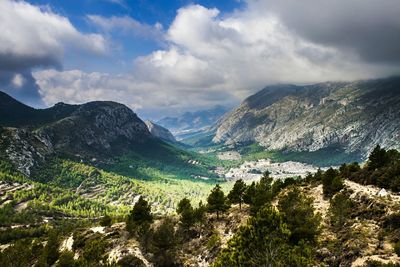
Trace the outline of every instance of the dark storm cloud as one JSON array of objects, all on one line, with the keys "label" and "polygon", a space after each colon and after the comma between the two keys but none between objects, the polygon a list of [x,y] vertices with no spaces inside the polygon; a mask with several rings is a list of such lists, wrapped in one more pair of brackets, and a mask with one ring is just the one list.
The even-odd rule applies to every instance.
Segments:
[{"label": "dark storm cloud", "polygon": [[8,53],[0,53],[0,71],[24,71],[33,67],[52,67],[61,68],[60,59],[55,56],[51,55],[36,56],[32,55],[22,55],[24,56]]},{"label": "dark storm cloud", "polygon": [[355,53],[363,60],[370,63],[379,63],[400,64],[400,1],[396,0],[308,0],[283,0],[251,1],[249,2],[255,9],[267,11],[278,16],[283,24],[296,33],[312,42],[334,47],[351,53]]},{"label": "dark storm cloud", "polygon": [[5,71],[0,71],[0,91],[5,92],[18,100],[28,105],[36,107],[43,107],[44,104],[39,93],[38,94],[39,88],[34,78],[29,70],[17,72]]}]

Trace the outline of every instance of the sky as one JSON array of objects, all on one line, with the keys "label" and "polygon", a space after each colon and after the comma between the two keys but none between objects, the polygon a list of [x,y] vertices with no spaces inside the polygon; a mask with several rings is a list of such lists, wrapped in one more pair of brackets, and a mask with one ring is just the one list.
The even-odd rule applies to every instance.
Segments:
[{"label": "sky", "polygon": [[174,116],[184,112],[204,109],[218,105],[233,107],[245,98],[268,85],[281,83],[304,84],[328,81],[339,81],[376,78],[400,74],[400,2],[396,0],[212,0],[197,1],[177,0],[52,0],[0,0],[0,90],[8,93],[23,102],[36,107],[48,107],[58,102],[73,103],[82,103],[95,100],[110,100],[124,103],[144,118],[157,119],[166,116]]}]

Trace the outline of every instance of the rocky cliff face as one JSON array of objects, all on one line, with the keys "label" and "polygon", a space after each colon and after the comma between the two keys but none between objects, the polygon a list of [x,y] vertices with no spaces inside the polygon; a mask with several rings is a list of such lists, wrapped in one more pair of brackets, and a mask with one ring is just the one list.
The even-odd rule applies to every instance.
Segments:
[{"label": "rocky cliff face", "polygon": [[347,152],[355,152],[364,157],[376,144],[389,148],[400,148],[400,78],[383,79],[343,83],[344,82],[333,82],[304,86],[283,85],[267,87],[256,94],[248,98],[235,110],[225,117],[218,123],[216,132],[213,142],[231,144],[257,142],[269,149],[297,151],[315,151],[330,147],[338,147]]},{"label": "rocky cliff face", "polygon": [[0,145],[1,153],[14,163],[21,172],[28,176],[33,167],[43,161],[49,155],[60,153],[83,158],[102,156],[111,156],[135,143],[141,143],[153,138],[146,125],[133,111],[124,105],[113,102],[91,102],[81,105],[69,105],[60,103],[51,108],[40,110],[30,109],[29,118],[25,118],[19,109],[22,105],[14,105],[4,109],[8,114],[0,114],[1,116],[9,114],[22,114],[15,120],[7,119],[0,123],[3,127],[0,133]]},{"label": "rocky cliff face", "polygon": [[41,127],[34,132],[39,135],[49,139],[56,149],[64,150],[78,153],[83,150],[94,150],[98,152],[103,152],[112,149],[112,146],[121,143],[142,142],[151,137],[151,135],[143,121],[139,119],[135,113],[124,105],[112,102],[92,102],[79,106],[71,115],[47,125]]},{"label": "rocky cliff face", "polygon": [[163,127],[148,120],[145,121],[145,122],[148,128],[148,129],[152,135],[164,141],[170,142],[174,143],[177,142],[175,138],[169,130]]}]

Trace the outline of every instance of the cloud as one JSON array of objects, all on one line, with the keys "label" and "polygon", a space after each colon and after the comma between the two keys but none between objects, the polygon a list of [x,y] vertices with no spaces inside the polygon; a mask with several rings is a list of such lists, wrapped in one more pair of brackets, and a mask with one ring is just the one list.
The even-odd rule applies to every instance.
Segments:
[{"label": "cloud", "polygon": [[[196,107],[207,107],[211,102],[227,104],[231,97],[230,95],[224,92],[216,91],[209,89],[207,95],[200,91],[195,92],[182,88],[171,87],[170,85],[157,86],[152,82],[137,79],[131,75],[117,75],[96,72],[88,73],[78,70],[63,71],[51,70],[35,71],[34,76],[40,88],[39,92],[42,97],[44,102],[48,105],[52,105],[60,101],[65,101],[69,103],[80,103],[97,100],[111,100],[123,103],[145,116],[157,116],[157,114],[173,114],[170,112],[183,111],[193,108],[193,98],[196,99]],[[215,96],[214,100],[207,99],[210,94]]]},{"label": "cloud", "polygon": [[41,9],[28,3],[21,1],[2,0],[0,3],[0,63],[0,70],[16,70],[27,69],[39,66],[61,66],[64,52],[69,49],[76,51],[81,51],[88,53],[100,54],[106,52],[106,44],[104,39],[101,35],[95,34],[83,34],[76,30],[69,20],[48,10]]},{"label": "cloud", "polygon": [[30,71],[26,70],[27,71],[21,71],[17,73],[12,71],[0,71],[0,90],[5,92],[16,98],[24,103],[32,106],[41,107],[45,106],[39,94],[39,88],[37,84]]},{"label": "cloud", "polygon": [[136,36],[148,39],[159,41],[163,40],[163,28],[161,24],[157,23],[154,25],[150,25],[142,23],[130,17],[126,16],[118,17],[119,16],[105,17],[97,15],[87,15],[90,22],[98,27],[105,32],[109,33],[116,30],[120,31],[125,34],[132,34]]},{"label": "cloud", "polygon": [[293,32],[310,41],[321,45],[330,46],[337,48],[348,53],[354,53],[367,62],[400,64],[400,8],[398,0],[387,0],[383,1],[369,0],[345,0],[325,1],[305,0],[301,1],[293,0],[268,0],[264,1],[256,0],[249,0],[249,8],[255,13],[260,14],[265,11],[278,17],[283,24]]},{"label": "cloud", "polygon": [[[274,1],[249,1],[247,6],[230,14],[220,14],[219,10],[206,8],[200,5],[189,5],[178,10],[176,17],[164,34],[166,47],[135,59],[130,73],[121,76],[104,73],[85,73],[81,71],[69,72],[47,71],[35,73],[44,101],[49,104],[59,101],[83,102],[96,99],[109,99],[125,103],[144,114],[158,116],[173,112],[196,109],[217,104],[231,105],[269,84],[282,83],[311,83],[332,80],[349,80],[384,76],[398,72],[398,64],[377,55],[369,58],[363,55],[363,48],[356,45],[362,43],[362,35],[349,36],[347,40],[341,40],[340,27],[333,16],[328,16],[330,4],[322,11],[314,15],[306,14],[306,9],[289,0],[283,0],[284,3],[289,3],[305,14],[301,19],[288,20],[284,5]],[[143,26],[128,18],[106,19],[99,17],[103,28],[112,27],[132,29],[140,33]],[[301,24],[302,19],[313,18],[313,27],[330,30],[325,24],[331,25],[331,36],[338,36],[329,40],[318,38],[304,29],[313,28],[294,24]],[[387,24],[379,22],[366,24],[371,28],[381,28]],[[344,20],[350,13],[337,17],[337,20]],[[317,1],[305,0],[307,5]],[[384,41],[389,42],[389,36]],[[314,13],[316,9],[310,7]],[[347,5],[341,0],[342,5]],[[397,37],[393,37],[395,43]],[[320,8],[324,7],[316,4]]]},{"label": "cloud", "polygon": [[128,6],[126,2],[124,1],[126,0],[105,0],[111,3],[116,4],[124,8],[128,8]]},{"label": "cloud", "polygon": [[80,32],[72,25],[68,19],[52,12],[49,7],[40,8],[23,1],[0,0],[0,6],[0,89],[25,102],[37,106],[42,106],[43,104],[38,92],[38,87],[31,73],[31,70],[40,67],[50,67],[61,68],[65,54],[78,56],[87,55],[99,56],[107,53],[107,45],[105,39],[100,34],[84,34]]}]

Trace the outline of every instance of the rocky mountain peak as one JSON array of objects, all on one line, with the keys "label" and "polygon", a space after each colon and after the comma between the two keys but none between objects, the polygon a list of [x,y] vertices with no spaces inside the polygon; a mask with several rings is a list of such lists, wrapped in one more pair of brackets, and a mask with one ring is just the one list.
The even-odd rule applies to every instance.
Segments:
[{"label": "rocky mountain peak", "polygon": [[151,134],[156,137],[162,140],[169,142],[177,142],[175,138],[169,130],[151,121],[147,120],[145,122]]},{"label": "rocky mountain peak", "polygon": [[236,143],[258,143],[270,150],[305,151],[314,151],[334,147],[349,153],[357,153],[363,158],[376,144],[380,144],[387,148],[400,148],[400,77],[352,82],[330,82],[304,86],[288,85],[269,86],[247,99],[236,109],[220,121],[216,127],[216,133],[212,142],[229,144]]}]

